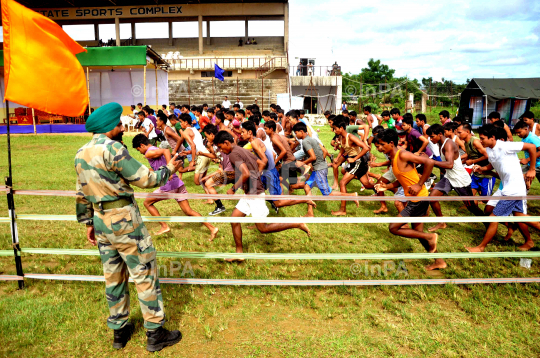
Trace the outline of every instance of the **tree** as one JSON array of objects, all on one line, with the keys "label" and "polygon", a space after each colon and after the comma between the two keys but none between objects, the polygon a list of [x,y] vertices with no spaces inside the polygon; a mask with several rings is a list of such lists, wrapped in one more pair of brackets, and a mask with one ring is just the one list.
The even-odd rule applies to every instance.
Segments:
[{"label": "tree", "polygon": [[368,67],[361,70],[361,75],[365,83],[374,84],[390,82],[393,78],[395,71],[394,69],[390,69],[388,65],[381,64],[381,60],[374,60],[372,57],[368,62]]}]

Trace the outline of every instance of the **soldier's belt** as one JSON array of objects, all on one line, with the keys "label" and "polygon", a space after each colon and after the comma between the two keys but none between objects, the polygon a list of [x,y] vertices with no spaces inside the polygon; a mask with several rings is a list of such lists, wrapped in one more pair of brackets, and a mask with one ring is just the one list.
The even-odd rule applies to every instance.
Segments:
[{"label": "soldier's belt", "polygon": [[94,205],[94,209],[99,210],[109,210],[117,208],[121,208],[131,204],[133,203],[132,199],[125,198],[121,198],[119,199],[114,201],[102,202],[95,204]]}]

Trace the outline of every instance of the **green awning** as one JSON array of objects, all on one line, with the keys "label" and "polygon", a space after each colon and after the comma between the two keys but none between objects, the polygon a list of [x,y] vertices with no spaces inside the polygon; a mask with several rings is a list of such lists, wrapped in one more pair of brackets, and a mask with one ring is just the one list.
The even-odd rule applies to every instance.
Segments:
[{"label": "green awning", "polygon": [[[141,65],[143,66],[147,64],[146,56],[147,56],[147,46],[123,46],[121,47],[95,47],[87,48],[88,52],[84,52],[77,55],[76,56],[79,60],[82,66],[130,66]],[[0,66],[4,66],[4,51],[0,49]]]},{"label": "green awning", "polygon": [[82,66],[130,66],[141,65],[143,66],[147,64],[146,56],[147,56],[147,46],[123,46],[121,47],[95,47],[87,48],[87,52],[80,53],[76,55]]}]

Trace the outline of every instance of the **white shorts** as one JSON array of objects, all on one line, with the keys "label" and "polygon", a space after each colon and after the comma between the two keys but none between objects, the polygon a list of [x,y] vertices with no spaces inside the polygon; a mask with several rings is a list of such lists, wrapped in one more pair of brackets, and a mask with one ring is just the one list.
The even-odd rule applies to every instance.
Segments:
[{"label": "white shorts", "polygon": [[383,174],[382,177],[387,180],[391,183],[392,183],[397,180],[393,172],[392,166],[391,165],[388,169],[388,171]]},{"label": "white shorts", "polygon": [[[236,210],[237,209],[247,216],[251,215],[253,217],[267,217],[269,214],[269,209],[267,208],[265,200],[262,198],[260,199],[240,199],[236,206]],[[259,195],[264,197],[264,193]]]},{"label": "white shorts", "polygon": [[[394,195],[394,197],[398,197],[405,198],[404,188],[401,186],[400,186],[397,191]],[[409,200],[405,200],[395,199],[401,202],[406,202]]]},{"label": "white shorts", "polygon": [[[486,205],[495,207],[499,201],[497,200],[491,199],[493,200],[489,200]],[[493,196],[502,196],[502,194],[500,190],[497,190],[496,192],[491,195]]]}]

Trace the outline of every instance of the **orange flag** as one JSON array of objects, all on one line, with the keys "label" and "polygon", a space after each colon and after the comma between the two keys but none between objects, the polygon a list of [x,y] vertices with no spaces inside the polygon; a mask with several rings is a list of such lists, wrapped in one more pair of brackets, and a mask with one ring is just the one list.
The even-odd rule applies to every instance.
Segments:
[{"label": "orange flag", "polygon": [[4,42],[4,61],[5,99],[50,113],[69,116],[79,116],[83,114],[89,102],[84,71],[75,55],[86,50],[66,34],[60,26],[53,21],[23,6],[12,0],[2,0],[1,5]]}]

